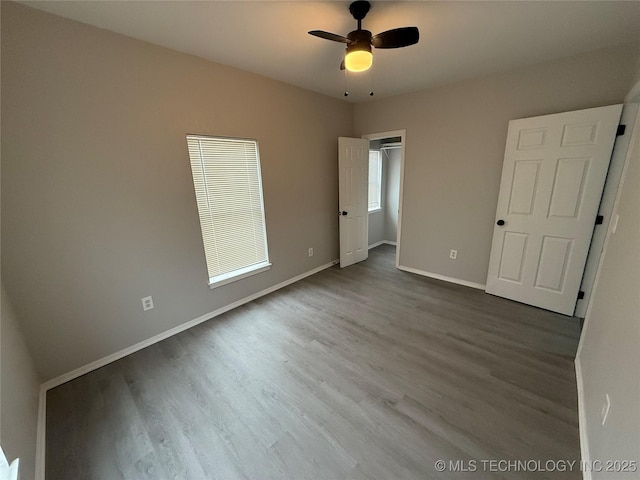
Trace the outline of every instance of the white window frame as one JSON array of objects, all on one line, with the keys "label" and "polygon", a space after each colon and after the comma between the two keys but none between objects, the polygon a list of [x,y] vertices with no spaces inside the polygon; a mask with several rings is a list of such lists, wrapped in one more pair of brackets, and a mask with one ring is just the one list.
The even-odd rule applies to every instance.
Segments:
[{"label": "white window frame", "polygon": [[[380,150],[369,150],[369,166],[371,162],[371,154],[374,153],[376,154],[378,159],[377,164],[378,164],[377,173],[378,203],[372,207],[368,199],[368,214],[376,213],[382,211],[382,156]],[[368,193],[370,188],[371,182],[371,171],[369,171],[368,180]]]},{"label": "white window frame", "polygon": [[[187,145],[198,143],[198,148],[189,149],[189,155],[194,183],[194,190],[196,197],[205,254],[209,276],[209,286],[213,289],[268,270],[272,267],[269,259],[261,168],[258,142],[254,139],[249,139],[199,135],[187,135]],[[232,144],[251,145],[255,147],[255,158],[252,158],[257,168],[257,177],[247,172],[247,180],[252,179],[258,183],[259,199],[261,210],[261,217],[257,217],[262,223],[262,237],[264,244],[264,257],[255,263],[247,265],[231,270],[223,271],[216,274],[212,274],[213,257],[217,256],[220,250],[225,248],[224,243],[218,243],[216,238],[214,216],[215,210],[211,202],[214,195],[210,193],[214,186],[207,177],[203,160],[204,153],[201,145],[209,140],[213,146],[214,142]],[[196,185],[196,174],[203,182],[206,187],[198,189]],[[203,218],[208,216],[212,225],[209,229],[204,227]],[[197,172],[199,166],[202,172]],[[194,153],[193,158],[191,149]]]}]

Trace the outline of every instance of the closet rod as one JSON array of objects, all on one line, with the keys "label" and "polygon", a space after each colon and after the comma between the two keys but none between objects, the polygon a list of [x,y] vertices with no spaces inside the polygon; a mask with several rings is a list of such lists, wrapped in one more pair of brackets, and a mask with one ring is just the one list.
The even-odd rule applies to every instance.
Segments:
[{"label": "closet rod", "polygon": [[385,150],[402,148],[402,144],[398,142],[399,143],[393,143],[385,144],[380,147],[380,150]]}]

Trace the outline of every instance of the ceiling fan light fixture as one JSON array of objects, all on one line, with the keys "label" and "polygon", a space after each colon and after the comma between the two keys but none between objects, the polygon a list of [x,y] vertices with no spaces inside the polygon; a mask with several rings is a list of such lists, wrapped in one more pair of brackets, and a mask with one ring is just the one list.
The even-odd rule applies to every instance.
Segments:
[{"label": "ceiling fan light fixture", "polygon": [[355,72],[362,72],[368,70],[372,65],[373,57],[370,45],[362,44],[357,44],[352,46],[347,47],[347,52],[345,58],[345,67],[348,71]]},{"label": "ceiling fan light fixture", "polygon": [[379,49],[396,49],[416,44],[419,40],[419,31],[417,27],[404,27],[396,28],[382,32],[376,35],[372,35],[371,31],[362,28],[362,21],[370,9],[370,2],[366,0],[356,0],[350,4],[349,11],[357,22],[357,29],[350,32],[344,36],[320,30],[314,30],[307,32],[311,35],[335,42],[346,44],[346,52],[343,60],[340,65],[340,69],[352,72],[363,72],[370,69],[373,62],[372,47]]}]

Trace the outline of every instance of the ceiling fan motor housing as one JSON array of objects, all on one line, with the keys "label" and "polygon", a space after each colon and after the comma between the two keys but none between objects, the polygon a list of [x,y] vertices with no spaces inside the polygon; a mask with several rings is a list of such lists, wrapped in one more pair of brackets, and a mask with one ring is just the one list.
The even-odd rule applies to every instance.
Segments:
[{"label": "ceiling fan motor housing", "polygon": [[355,30],[349,33],[347,37],[351,42],[349,46],[360,44],[371,46],[372,33],[368,30],[364,30],[358,29],[360,30]]}]

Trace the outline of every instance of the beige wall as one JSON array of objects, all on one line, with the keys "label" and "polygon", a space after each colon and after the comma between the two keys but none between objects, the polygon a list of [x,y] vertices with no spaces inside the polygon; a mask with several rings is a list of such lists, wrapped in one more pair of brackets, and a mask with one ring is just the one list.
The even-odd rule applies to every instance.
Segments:
[{"label": "beige wall", "polygon": [[[55,377],[330,261],[338,257],[337,206],[337,137],[352,135],[352,106],[345,102],[38,11],[8,2],[2,11],[2,280],[20,318],[38,369],[45,379]],[[260,146],[271,270],[212,291],[209,287],[185,139],[187,133],[257,138]],[[140,298],[152,294],[156,308],[143,314]],[[314,247],[315,257],[308,258],[307,248]]]},{"label": "beige wall", "polygon": [[[401,265],[425,271],[481,284],[486,282],[491,242],[508,121],[513,119],[612,104],[621,103],[632,84],[636,66],[637,49],[627,46],[594,52],[487,77],[404,95],[355,105],[354,134],[360,135],[406,128],[406,142],[403,202]],[[458,260],[449,259],[449,249],[458,249]]]},{"label": "beige wall", "polygon": [[385,219],[384,210],[374,212],[368,214],[368,245],[370,246],[375,244],[384,240],[385,228]]},{"label": "beige wall", "polygon": [[33,480],[35,475],[35,460],[36,430],[38,414],[38,399],[40,382],[20,329],[18,321],[11,305],[2,286],[1,297],[1,340],[0,349],[1,353],[0,388],[0,442],[9,461],[20,457],[20,478],[27,480]]},{"label": "beige wall", "polygon": [[[626,172],[616,210],[620,217],[615,235],[609,234],[599,269],[599,275],[585,323],[578,359],[583,382],[583,410],[586,421],[582,434],[588,437],[590,460],[634,460],[640,465],[640,377],[637,372],[640,361],[640,116],[636,121]],[[601,425],[601,411],[607,393],[612,404],[606,426]],[[594,473],[593,478],[611,478],[609,473]]]}]

